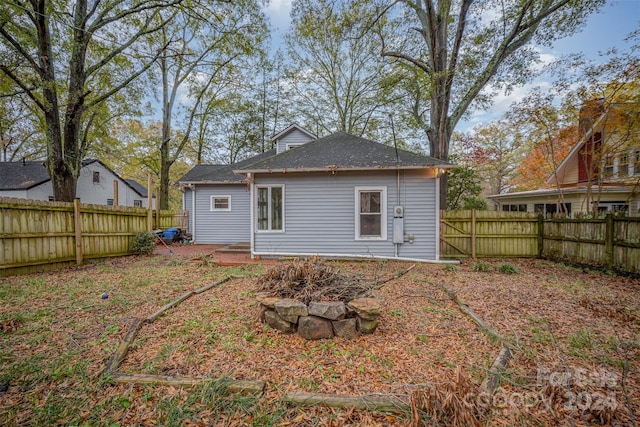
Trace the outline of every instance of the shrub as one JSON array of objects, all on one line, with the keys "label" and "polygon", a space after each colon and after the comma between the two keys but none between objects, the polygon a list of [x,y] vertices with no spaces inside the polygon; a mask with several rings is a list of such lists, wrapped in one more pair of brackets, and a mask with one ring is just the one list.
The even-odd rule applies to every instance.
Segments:
[{"label": "shrub", "polygon": [[485,272],[490,271],[490,266],[486,263],[482,261],[476,261],[472,267],[473,271],[478,272]]},{"label": "shrub", "polygon": [[148,254],[152,254],[156,246],[155,243],[157,237],[155,234],[148,231],[144,231],[136,234],[134,239],[133,250],[137,252]]},{"label": "shrub", "polygon": [[515,274],[519,273],[519,271],[517,267],[509,263],[503,263],[505,264],[501,264],[498,268],[498,271],[505,274]]},{"label": "shrub", "polygon": [[453,264],[445,264],[444,269],[445,271],[454,272],[458,271],[459,269],[457,265]]}]

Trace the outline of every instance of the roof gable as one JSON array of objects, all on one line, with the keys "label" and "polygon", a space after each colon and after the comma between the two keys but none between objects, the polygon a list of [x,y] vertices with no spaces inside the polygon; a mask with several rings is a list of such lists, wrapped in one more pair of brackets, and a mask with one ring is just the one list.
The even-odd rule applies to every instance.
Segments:
[{"label": "roof gable", "polygon": [[[566,171],[570,164],[577,163],[580,150],[584,147],[586,143],[598,129],[601,123],[606,117],[606,113],[602,113],[591,127],[590,126],[586,133],[580,138],[576,144],[562,161],[555,171],[550,174],[546,181],[546,184],[553,185],[561,185],[564,181]],[[556,176],[558,181],[556,183]]]},{"label": "roof gable", "polygon": [[434,158],[413,153],[405,150],[399,149],[343,132],[337,132],[326,137],[309,142],[293,150],[289,150],[242,168],[236,168],[236,172],[240,173],[259,172],[286,171],[356,170],[368,170],[390,168],[400,168],[405,169],[442,167],[447,169],[455,165]]},{"label": "roof gable", "polygon": [[294,123],[282,131],[272,136],[271,140],[276,141],[285,137],[289,134],[297,130],[302,133],[309,137],[309,139],[313,140],[318,139],[316,135],[304,128]]}]

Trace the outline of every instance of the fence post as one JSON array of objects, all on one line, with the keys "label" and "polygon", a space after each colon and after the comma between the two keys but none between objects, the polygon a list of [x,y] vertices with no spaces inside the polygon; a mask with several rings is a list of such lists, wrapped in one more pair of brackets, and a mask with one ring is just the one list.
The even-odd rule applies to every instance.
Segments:
[{"label": "fence post", "polygon": [[74,198],[74,225],[75,231],[76,261],[77,265],[81,265],[83,261],[83,252],[81,223],[80,200],[79,198]]},{"label": "fence post", "polygon": [[543,254],[544,238],[544,218],[543,214],[539,214],[537,223],[538,229],[538,258],[542,258]]},{"label": "fence post", "polygon": [[[152,202],[153,198],[152,196],[153,192],[152,185],[152,176],[150,172],[148,175],[148,184],[147,188],[148,198],[147,203],[148,207],[147,218],[147,227],[149,232],[153,232],[153,225],[152,220],[153,222],[152,210],[153,206]],[[158,204],[158,200],[156,200],[156,204]]]},{"label": "fence post", "polygon": [[608,268],[612,268],[614,264],[614,226],[614,218],[612,214],[607,214],[605,218],[605,226],[606,224],[605,233],[605,263]]},{"label": "fence post", "polygon": [[471,255],[472,259],[476,259],[476,210],[472,208],[471,213]]}]

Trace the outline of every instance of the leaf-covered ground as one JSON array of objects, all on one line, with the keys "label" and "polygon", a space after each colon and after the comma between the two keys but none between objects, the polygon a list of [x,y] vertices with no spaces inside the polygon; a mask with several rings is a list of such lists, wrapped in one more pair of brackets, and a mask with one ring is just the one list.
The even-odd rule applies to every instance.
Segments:
[{"label": "leaf-covered ground", "polygon": [[[482,266],[466,260],[461,266],[419,264],[407,274],[373,291],[384,305],[380,326],[374,334],[349,341],[343,339],[306,341],[296,335],[285,335],[260,324],[255,296],[257,277],[278,263],[219,268],[203,256],[191,260],[176,256],[126,257],[63,271],[0,279],[0,425],[14,426],[37,425],[277,425],[281,426],[404,425],[429,421],[425,413],[380,414],[366,411],[313,407],[300,409],[281,400],[288,391],[346,394],[408,394],[423,390],[447,389],[453,397],[483,411],[482,425],[589,425],[596,422],[608,425],[633,425],[640,422],[640,281],[539,260],[488,260]],[[224,395],[213,382],[192,388],[116,384],[101,371],[135,319],[146,317],[177,297],[229,275],[239,277],[189,299],[141,329],[120,370],[125,373],[265,380],[268,388],[264,396]],[[500,350],[500,342],[487,338],[447,295],[443,286],[454,292],[516,349],[514,357],[501,375],[501,383],[488,406],[478,388]],[[410,264],[393,262],[332,262],[340,270],[373,283],[406,269]],[[448,382],[457,368],[472,381],[472,392],[458,397]]]}]

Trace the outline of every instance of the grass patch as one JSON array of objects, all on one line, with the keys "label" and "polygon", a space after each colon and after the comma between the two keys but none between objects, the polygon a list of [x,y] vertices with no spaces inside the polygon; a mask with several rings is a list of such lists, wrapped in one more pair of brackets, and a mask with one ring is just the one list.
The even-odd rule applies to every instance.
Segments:
[{"label": "grass patch", "polygon": [[491,268],[486,262],[482,261],[475,261],[471,269],[475,272],[487,272],[491,270]]},{"label": "grass patch", "polygon": [[507,274],[515,274],[519,273],[519,269],[515,266],[512,264],[508,263],[504,263],[499,265],[498,270],[500,273]]},{"label": "grass patch", "polygon": [[568,353],[573,356],[585,359],[590,359],[590,352],[594,347],[594,342],[595,332],[590,329],[580,329],[575,333],[568,337]]}]

